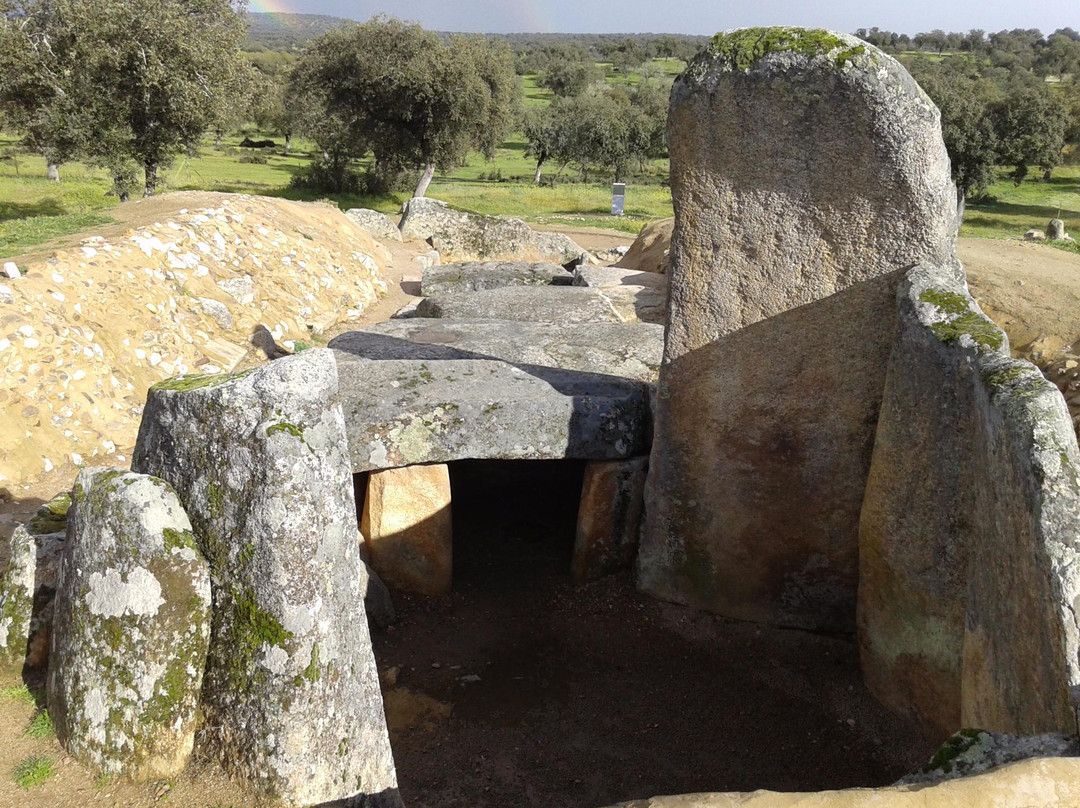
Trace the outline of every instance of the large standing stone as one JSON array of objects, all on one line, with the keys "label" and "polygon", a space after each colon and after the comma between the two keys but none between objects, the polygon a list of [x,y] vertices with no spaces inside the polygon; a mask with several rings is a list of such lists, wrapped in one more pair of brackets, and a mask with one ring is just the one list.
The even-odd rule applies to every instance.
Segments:
[{"label": "large standing stone", "polygon": [[1010,359],[1006,336],[982,314],[968,293],[958,264],[943,267],[917,266],[905,274],[898,296],[899,315],[861,522],[858,626],[862,668],[870,690],[890,708],[916,717],[943,736],[965,726],[1022,735],[1076,731],[1074,708],[1080,693],[1080,623],[1075,612],[1080,599],[1080,457],[1066,405],[1057,389],[1032,364]]},{"label": "large standing stone", "polygon": [[390,587],[416,594],[434,596],[449,593],[452,582],[452,521],[449,471],[445,463],[372,471],[369,475],[361,527],[366,540],[372,568]]},{"label": "large standing stone", "polygon": [[668,129],[676,222],[671,252],[668,326],[659,384],[655,439],[646,496],[647,519],[639,555],[639,583],[649,593],[739,618],[805,628],[849,631],[854,628],[858,516],[868,470],[894,315],[895,272],[922,259],[949,258],[954,249],[956,203],[936,108],[897,61],[853,37],[819,30],[772,28],[720,33],[688,67],[673,89]]},{"label": "large standing stone", "polygon": [[400,804],[364,607],[355,508],[335,362],[331,351],[312,349],[233,377],[199,377],[166,381],[150,390],[134,456],[135,468],[160,473],[175,486],[191,518],[197,540],[210,562],[214,586],[214,622],[203,699],[208,724],[218,729],[207,737],[226,766],[284,802],[305,805],[357,797],[382,806]]},{"label": "large standing stone", "polygon": [[6,564],[0,572],[0,672],[19,675],[22,669],[27,652],[33,609],[37,548],[33,537],[24,525],[18,525],[10,538]]},{"label": "large standing stone", "polygon": [[346,210],[345,214],[358,225],[377,239],[401,242],[402,236],[397,224],[388,216],[380,212],[368,209],[358,208]]},{"label": "large standing stone", "polygon": [[572,573],[576,583],[583,583],[632,566],[637,553],[638,537],[644,504],[643,495],[648,465],[648,457],[639,457],[624,461],[595,461],[585,465],[572,562]]},{"label": "large standing stone", "polygon": [[113,469],[85,469],[77,476],[56,597],[48,680],[48,708],[59,740],[74,758],[100,772],[137,781],[174,777],[182,771],[191,753],[198,720],[197,708],[210,635],[210,579],[206,561],[196,549],[190,523],[172,488],[161,479]]}]

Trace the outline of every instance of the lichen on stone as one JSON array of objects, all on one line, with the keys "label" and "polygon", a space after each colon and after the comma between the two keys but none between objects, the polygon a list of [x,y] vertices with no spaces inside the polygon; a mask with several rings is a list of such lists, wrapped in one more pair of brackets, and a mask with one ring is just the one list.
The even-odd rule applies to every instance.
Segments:
[{"label": "lichen on stone", "polygon": [[947,343],[956,343],[965,335],[981,346],[995,350],[1000,349],[1004,343],[1004,334],[992,321],[971,308],[968,298],[961,294],[933,289],[926,289],[919,297],[919,301],[933,306],[945,315],[944,319],[931,324],[930,328],[940,341]]},{"label": "lichen on stone", "polygon": [[67,522],[67,516],[72,500],[70,493],[65,492],[56,496],[41,506],[31,520],[28,526],[31,533],[38,535],[60,532],[66,530]]},{"label": "lichen on stone", "polygon": [[837,67],[842,67],[844,63],[866,53],[866,48],[861,45],[853,46],[828,30],[782,27],[753,27],[718,33],[710,41],[708,53],[715,61],[722,61],[732,70],[748,70],[768,54],[778,52],[793,52],[812,58],[827,55]]}]

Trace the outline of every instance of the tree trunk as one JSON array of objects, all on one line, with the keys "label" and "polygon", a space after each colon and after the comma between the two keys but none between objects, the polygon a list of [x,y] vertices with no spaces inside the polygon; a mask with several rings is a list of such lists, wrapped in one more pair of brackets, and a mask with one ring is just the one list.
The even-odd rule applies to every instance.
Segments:
[{"label": "tree trunk", "polygon": [[434,175],[435,169],[434,164],[428,164],[425,169],[413,193],[413,198],[423,198]]},{"label": "tree trunk", "polygon": [[541,184],[542,166],[545,159],[545,155],[541,155],[538,159],[534,176],[534,184],[539,186]]},{"label": "tree trunk", "polygon": [[157,163],[145,163],[145,182],[144,197],[151,197],[155,193],[158,180],[158,167]]},{"label": "tree trunk", "polygon": [[53,182],[60,182],[59,168],[59,164],[50,162],[47,166],[46,179]]},{"label": "tree trunk", "polygon": [[215,148],[221,149],[221,144],[223,133],[221,130],[215,130]]},{"label": "tree trunk", "polygon": [[291,147],[292,133],[285,133],[285,140],[284,149],[285,153],[288,153]]}]

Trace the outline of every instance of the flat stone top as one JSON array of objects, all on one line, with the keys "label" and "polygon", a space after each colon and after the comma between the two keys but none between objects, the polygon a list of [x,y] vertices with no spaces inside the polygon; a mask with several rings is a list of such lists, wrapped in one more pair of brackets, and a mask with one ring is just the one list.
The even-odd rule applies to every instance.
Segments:
[{"label": "flat stone top", "polygon": [[607,298],[597,289],[569,286],[508,286],[469,293],[459,293],[428,297],[416,309],[418,317],[468,319],[503,320],[556,323],[622,322],[624,318],[615,309]]},{"label": "flat stone top", "polygon": [[510,286],[571,285],[574,275],[558,264],[542,262],[512,261],[475,261],[444,264],[428,268],[423,275],[421,286],[423,295],[427,296],[451,293],[473,292]]},{"label": "flat stone top", "polygon": [[647,453],[651,424],[648,384],[619,377],[529,365],[516,365],[496,360],[453,359],[430,361],[411,359],[368,360],[336,349],[342,403],[354,472],[464,459],[616,459]]},{"label": "flat stone top", "polygon": [[329,347],[362,358],[374,360],[409,359],[431,361],[477,359],[497,359],[516,364],[536,365],[651,382],[657,379],[663,348],[663,326],[644,323],[581,323],[559,324],[513,321],[435,319],[419,319],[385,321],[361,331],[347,332],[330,341]]}]

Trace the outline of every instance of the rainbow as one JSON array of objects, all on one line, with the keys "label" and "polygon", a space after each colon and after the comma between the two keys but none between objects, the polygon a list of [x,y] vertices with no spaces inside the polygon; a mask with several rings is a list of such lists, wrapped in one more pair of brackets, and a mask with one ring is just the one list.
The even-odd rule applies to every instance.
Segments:
[{"label": "rainbow", "polygon": [[248,10],[255,13],[271,13],[288,14],[295,13],[284,0],[251,0],[249,4]]},{"label": "rainbow", "polygon": [[[549,8],[556,0],[527,0],[516,5],[513,16],[513,24],[508,30],[531,33],[548,33],[555,30],[555,16]],[[298,13],[291,6],[296,5],[289,0],[249,0],[248,11],[255,13],[293,14]],[[400,14],[400,10],[395,8],[387,8],[382,11],[391,15]],[[287,25],[287,21],[278,19],[280,24]]]}]

